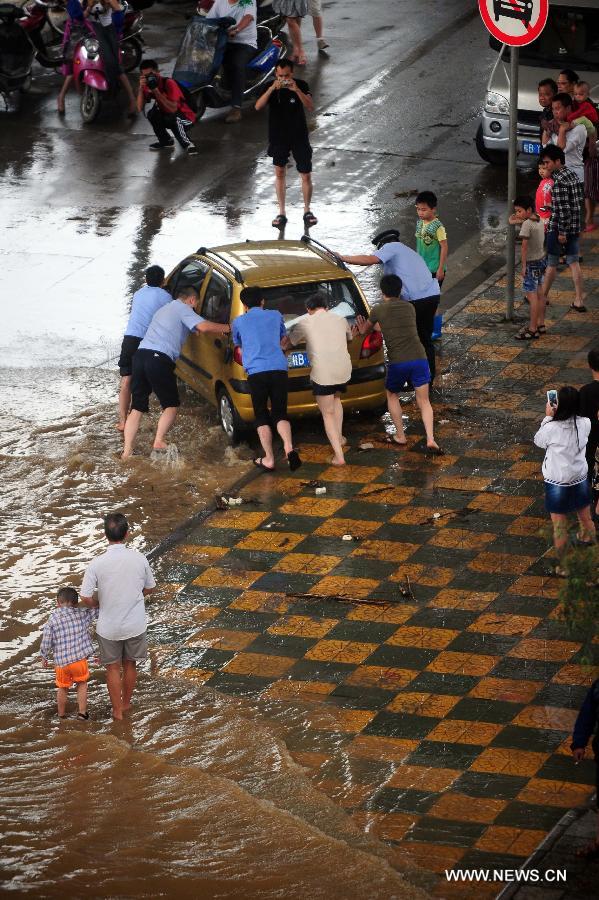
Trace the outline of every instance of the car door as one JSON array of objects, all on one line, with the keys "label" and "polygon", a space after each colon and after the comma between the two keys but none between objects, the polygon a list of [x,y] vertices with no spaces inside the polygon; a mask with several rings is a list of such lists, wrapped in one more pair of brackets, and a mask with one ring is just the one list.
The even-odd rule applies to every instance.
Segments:
[{"label": "car door", "polygon": [[[199,342],[199,337],[198,333],[190,335],[184,344],[177,365],[177,375],[188,385],[203,395],[211,397],[208,393],[209,381],[204,375],[204,370],[200,363],[201,349]],[[210,267],[206,261],[201,259],[186,259],[169,276],[166,287],[175,299],[180,289],[191,285],[198,291],[200,298],[198,305],[198,311],[201,306],[207,283]]]},{"label": "car door", "polygon": [[[204,383],[207,396],[214,400],[216,393],[215,385],[219,382],[224,383],[228,378],[230,347],[230,338],[211,333],[195,334],[193,339],[196,350],[194,356],[200,379]],[[206,285],[199,310],[200,315],[208,321],[220,324],[229,324],[231,311],[232,297],[231,284],[225,275],[213,268],[206,278]]]}]

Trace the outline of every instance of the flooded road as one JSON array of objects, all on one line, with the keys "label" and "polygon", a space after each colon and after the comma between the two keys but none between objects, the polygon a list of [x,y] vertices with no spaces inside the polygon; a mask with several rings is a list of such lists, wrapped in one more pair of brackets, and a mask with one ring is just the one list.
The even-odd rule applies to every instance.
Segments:
[{"label": "flooded road", "polygon": [[[5,798],[4,884],[15,894],[70,896],[287,897],[403,897],[401,883],[386,861],[384,848],[354,829],[340,809],[311,786],[286,753],[284,736],[294,717],[308,731],[310,713],[300,709],[276,729],[271,718],[220,697],[145,677],[131,731],[115,732],[110,724],[103,685],[92,686],[92,722],[83,729],[70,721],[59,728],[52,716],[52,679],[32,661],[58,585],[79,583],[85,565],[104,545],[100,519],[108,509],[122,509],[131,521],[133,545],[146,551],[248,469],[249,448],[228,448],[211,407],[187,393],[170,439],[179,449],[179,465],[171,467],[148,457],[153,418],[143,423],[136,457],[125,467],[119,461],[120,437],[114,428],[118,382],[116,359],[132,296],[149,264],[160,263],[167,271],[202,244],[272,237],[273,187],[270,161],[265,155],[266,119],[248,111],[239,129],[224,127],[221,114],[209,114],[193,134],[201,150],[198,159],[147,153],[152,131],[143,116],[131,123],[109,106],[92,128],[81,126],[75,95],[68,96],[66,119],[58,120],[54,109],[59,77],[39,71],[19,115],[0,127],[0,183],[3,195],[0,241],[2,329],[0,333],[0,584],[3,759],[0,786]],[[316,238],[343,252],[366,252],[371,234],[398,222],[408,243],[412,243],[414,190],[432,187],[442,198],[442,215],[450,230],[452,265],[445,285],[459,289],[479,266],[495,266],[502,244],[503,178],[482,165],[471,142],[492,55],[472,8],[456,0],[437,5],[423,18],[418,0],[402,0],[402,29],[389,20],[388,0],[371,2],[365,24],[360,3],[337,0],[325,6],[331,54],[316,57],[313,35],[307,34],[308,72],[317,110],[314,120]],[[146,14],[147,49],[168,72],[189,6],[157,6]],[[301,233],[298,178],[289,170],[289,239]],[[451,79],[463,79],[467,58],[471,91],[454,91]],[[374,291],[377,273],[371,269],[362,278],[366,291]]]}]

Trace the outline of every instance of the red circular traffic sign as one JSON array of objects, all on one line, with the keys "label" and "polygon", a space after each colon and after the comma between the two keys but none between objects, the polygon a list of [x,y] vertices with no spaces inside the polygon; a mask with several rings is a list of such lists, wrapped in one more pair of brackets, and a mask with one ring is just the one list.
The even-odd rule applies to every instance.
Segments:
[{"label": "red circular traffic sign", "polygon": [[549,9],[549,0],[479,0],[479,7],[482,19],[490,34],[500,42],[516,47],[526,45],[538,38],[546,25]]}]

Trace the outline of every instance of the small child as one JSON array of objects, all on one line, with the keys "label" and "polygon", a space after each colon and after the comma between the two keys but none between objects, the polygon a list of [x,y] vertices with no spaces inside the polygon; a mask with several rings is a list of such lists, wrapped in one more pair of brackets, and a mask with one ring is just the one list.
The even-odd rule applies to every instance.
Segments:
[{"label": "small child", "polygon": [[546,233],[551,214],[552,198],[552,194],[554,182],[548,173],[546,163],[539,163],[538,172],[541,179],[536,192],[535,199],[535,207],[536,213],[543,224]]},{"label": "small child", "polygon": [[522,243],[521,258],[524,292],[529,303],[530,317],[529,325],[520,330],[514,338],[521,341],[537,339],[546,330],[544,322],[545,312],[545,298],[542,292],[542,284],[546,266],[546,261],[544,245],[545,239],[544,225],[534,211],[533,201],[530,197],[521,195],[514,200],[514,213],[509,220],[510,224],[521,224],[520,235]]},{"label": "small child", "polygon": [[61,719],[67,718],[66,713],[69,689],[75,682],[77,691],[78,719],[86,721],[89,717],[87,710],[87,684],[89,673],[87,658],[94,653],[89,628],[97,616],[98,609],[78,608],[79,597],[77,591],[70,587],[63,587],[57,592],[57,608],[51,614],[44,628],[40,651],[44,667],[49,667],[48,656],[52,652],[56,677],[58,714]]},{"label": "small child", "polygon": [[[598,722],[599,712],[599,678],[591,686],[585,697],[574,726],[571,746],[571,750],[576,764],[583,760],[589,740],[595,731]],[[588,859],[595,859],[599,857],[599,817],[597,823],[597,831],[595,839],[585,848],[577,852],[576,856]],[[597,797],[599,797],[599,738],[595,735],[592,742],[592,746],[595,762],[596,784]]]},{"label": "small child", "polygon": [[448,253],[447,231],[437,216],[437,196],[431,191],[423,191],[416,196],[415,205],[418,218],[416,230],[416,248],[419,255],[423,258],[432,274],[438,281],[442,285],[446,272],[446,264]]}]

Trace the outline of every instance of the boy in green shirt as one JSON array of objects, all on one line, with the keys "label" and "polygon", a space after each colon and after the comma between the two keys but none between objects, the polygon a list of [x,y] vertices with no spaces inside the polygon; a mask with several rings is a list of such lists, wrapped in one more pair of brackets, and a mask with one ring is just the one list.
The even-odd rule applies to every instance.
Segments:
[{"label": "boy in green shirt", "polygon": [[431,191],[422,191],[416,196],[415,204],[418,220],[416,230],[416,248],[419,255],[423,258],[432,274],[442,286],[446,271],[446,264],[448,253],[448,242],[445,228],[437,216],[437,196]]}]

